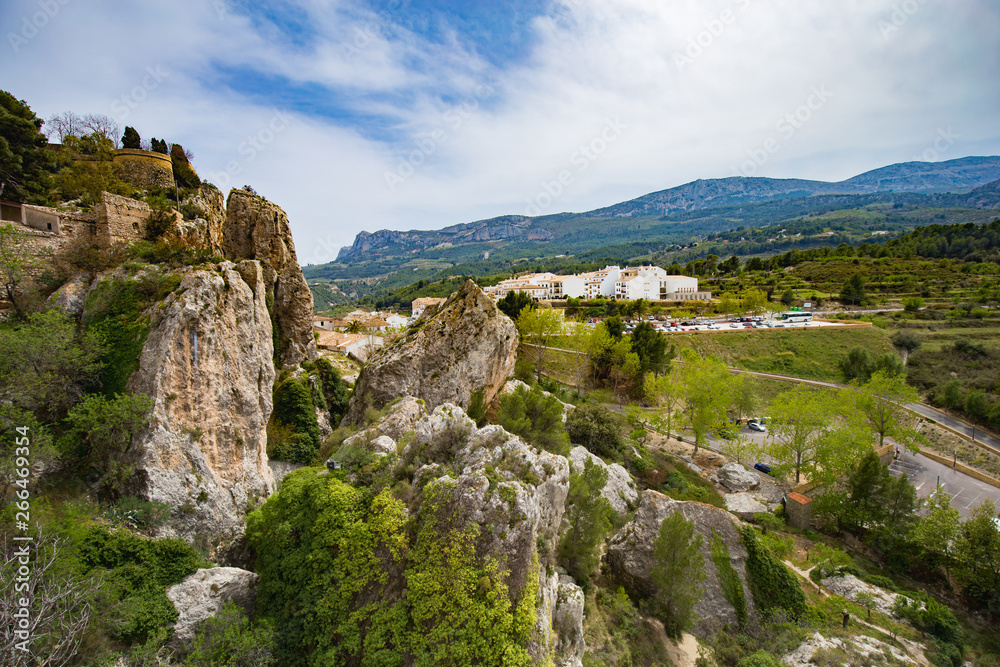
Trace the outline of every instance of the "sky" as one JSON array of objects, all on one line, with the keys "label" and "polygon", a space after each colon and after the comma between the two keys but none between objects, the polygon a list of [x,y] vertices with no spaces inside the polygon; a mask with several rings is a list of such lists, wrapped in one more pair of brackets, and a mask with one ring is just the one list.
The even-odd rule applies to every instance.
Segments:
[{"label": "sky", "polygon": [[839,180],[892,163],[1000,154],[1000,5],[993,0],[767,0],[512,0],[508,2],[443,0],[5,0],[0,7],[0,87],[26,101],[41,119],[66,111],[104,114],[136,128],[144,139],[163,138],[191,150],[198,174],[225,191],[248,184],[289,214],[300,264],[326,263],[361,230],[434,228],[507,214],[537,215],[594,209],[702,178],[745,176]]}]

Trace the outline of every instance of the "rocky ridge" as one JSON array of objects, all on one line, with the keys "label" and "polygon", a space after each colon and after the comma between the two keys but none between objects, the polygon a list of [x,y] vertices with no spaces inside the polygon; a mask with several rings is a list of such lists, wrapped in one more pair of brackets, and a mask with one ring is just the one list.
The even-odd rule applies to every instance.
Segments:
[{"label": "rocky ridge", "polygon": [[513,371],[518,343],[517,330],[512,321],[499,311],[494,301],[470,280],[435,311],[421,318],[400,341],[379,349],[369,360],[359,375],[344,424],[361,424],[368,408],[379,409],[403,395],[410,395],[425,401],[428,411],[446,402],[468,408],[475,392],[482,392],[484,405],[490,405]]}]

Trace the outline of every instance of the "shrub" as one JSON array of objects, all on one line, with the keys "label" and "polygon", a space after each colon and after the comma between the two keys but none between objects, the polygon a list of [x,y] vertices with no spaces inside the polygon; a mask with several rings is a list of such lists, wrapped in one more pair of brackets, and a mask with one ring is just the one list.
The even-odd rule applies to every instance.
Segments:
[{"label": "shrub", "polygon": [[538,387],[528,389],[519,386],[515,391],[503,395],[497,421],[505,430],[521,437],[531,445],[564,456],[569,454],[569,437],[562,423],[563,405],[553,396],[547,395]]},{"label": "shrub", "polygon": [[796,618],[802,615],[806,609],[805,596],[795,576],[760,542],[756,530],[749,526],[744,526],[741,530],[742,541],[748,552],[746,567],[747,580],[756,606],[764,612],[772,612],[776,609],[783,609]]},{"label": "shrub", "polygon": [[615,460],[620,460],[625,446],[625,441],[622,435],[623,424],[619,416],[598,405],[588,404],[576,408],[569,416],[566,423],[566,430],[572,443],[581,445],[599,456]]},{"label": "shrub", "polygon": [[763,650],[758,651],[742,659],[737,663],[737,667],[782,667],[782,663],[777,660],[773,655]]},{"label": "shrub", "polygon": [[268,667],[275,664],[274,652],[275,632],[267,623],[253,624],[242,609],[230,602],[215,615],[202,622],[194,639],[192,652],[183,664],[187,667]]},{"label": "shrub", "polygon": [[[313,460],[320,448],[320,433],[311,393],[306,382],[295,377],[289,377],[276,384],[274,391],[274,406],[268,429],[269,456],[276,459],[308,464]],[[270,439],[273,433],[275,440]]]}]

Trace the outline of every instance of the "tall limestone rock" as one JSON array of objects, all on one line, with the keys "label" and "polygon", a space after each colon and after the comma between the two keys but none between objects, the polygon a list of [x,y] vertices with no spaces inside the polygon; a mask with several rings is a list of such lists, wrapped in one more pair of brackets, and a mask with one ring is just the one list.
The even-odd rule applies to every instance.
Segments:
[{"label": "tall limestone rock", "polygon": [[215,269],[186,269],[179,287],[159,305],[149,309],[150,330],[140,357],[139,368],[129,380],[129,391],[145,394],[155,399],[149,426],[132,441],[137,458],[129,492],[151,500],[167,503],[172,509],[170,531],[211,550],[241,534],[244,514],[274,490],[266,452],[266,425],[272,409],[272,387],[274,375],[271,322],[266,303],[268,284],[264,278],[266,267],[259,261],[245,260],[235,264],[226,260]]},{"label": "tall limestone rock", "polygon": [[208,183],[203,183],[197,194],[184,200],[185,205],[196,207],[199,212],[193,220],[186,220],[178,215],[178,219],[171,227],[168,234],[181,240],[187,245],[206,249],[217,255],[223,255],[222,243],[226,214],[224,197],[220,190]]},{"label": "tall limestone rock", "polygon": [[360,424],[368,407],[381,408],[395,399],[408,395],[423,399],[429,411],[446,402],[468,408],[474,393],[482,391],[485,405],[489,405],[513,372],[518,341],[516,326],[473,281],[469,280],[434,312],[426,314],[409,329],[402,340],[380,349],[371,357],[358,378],[345,423]]},{"label": "tall limestone rock", "polygon": [[604,559],[615,577],[631,591],[644,597],[654,594],[651,576],[653,564],[653,544],[658,536],[661,522],[675,512],[680,512],[687,521],[693,521],[696,533],[702,536],[701,552],[704,558],[706,578],[702,584],[704,593],[694,609],[697,620],[693,634],[705,639],[727,624],[737,626],[737,611],[725,595],[715,565],[711,560],[710,549],[716,534],[729,550],[731,567],[736,571],[743,589],[747,613],[753,609],[753,600],[746,581],[746,568],[747,554],[737,527],[739,521],[727,512],[703,503],[673,500],[657,491],[647,490],[642,494],[639,507],[633,520],[625,526],[611,539]]},{"label": "tall limestone rock", "polygon": [[287,216],[281,208],[265,199],[245,190],[231,190],[226,207],[226,218],[222,233],[222,251],[226,257],[233,260],[246,259],[260,260],[264,268],[264,281],[269,291],[268,300],[276,330],[276,343],[281,364],[285,367],[293,367],[302,361],[315,358],[317,353],[312,324],[313,304],[311,295],[297,260]]}]

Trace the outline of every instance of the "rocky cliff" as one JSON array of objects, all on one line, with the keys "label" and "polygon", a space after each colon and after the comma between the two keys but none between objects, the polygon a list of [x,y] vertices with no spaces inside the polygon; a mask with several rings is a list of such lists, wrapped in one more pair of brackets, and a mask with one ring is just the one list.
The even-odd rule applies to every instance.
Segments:
[{"label": "rocky cliff", "polygon": [[401,340],[380,349],[371,357],[358,378],[345,423],[360,424],[368,407],[378,409],[407,394],[424,400],[429,410],[447,401],[466,408],[475,392],[482,391],[485,404],[489,406],[513,371],[518,340],[517,330],[512,321],[500,312],[494,301],[470,280],[434,312],[421,318]]},{"label": "rocky cliff", "polygon": [[[582,630],[583,593],[569,577],[557,575],[554,568],[558,532],[562,521],[569,484],[569,461],[564,457],[535,449],[494,424],[477,429],[475,423],[456,405],[444,403],[428,413],[418,398],[406,397],[394,404],[380,420],[354,436],[350,444],[368,448],[378,456],[396,454],[391,479],[404,480],[418,493],[409,506],[418,508],[432,496],[435,500],[434,520],[436,525],[461,532],[469,523],[479,527],[475,553],[480,563],[497,562],[513,606],[526,595],[535,596],[536,626],[528,646],[535,664],[544,664],[550,655],[562,665],[578,665],[584,649]],[[426,510],[415,510],[418,521],[428,521]],[[396,447],[385,447],[385,441],[397,443]]]},{"label": "rocky cliff", "polygon": [[317,353],[312,327],[313,302],[312,297],[298,263],[287,216],[280,207],[250,192],[243,190],[232,190],[227,201],[225,222],[222,231],[222,250],[227,259],[260,259],[264,270],[263,278],[268,290],[269,305],[276,330],[276,345],[281,364],[285,367],[293,367],[304,360],[314,359]]},{"label": "rocky cliff", "polygon": [[753,609],[752,597],[746,582],[746,567],[747,553],[737,529],[737,520],[725,511],[703,503],[674,500],[650,489],[642,493],[639,507],[633,520],[619,531],[610,541],[605,560],[612,574],[631,591],[645,597],[654,594],[651,578],[653,563],[653,544],[657,537],[662,521],[675,512],[680,512],[685,519],[694,523],[696,533],[702,536],[701,552],[704,558],[706,578],[703,584],[703,596],[694,609],[697,620],[693,634],[706,638],[727,624],[737,627],[737,611],[726,597],[710,555],[710,549],[715,535],[720,538],[729,551],[731,565],[739,577],[748,612]]},{"label": "rocky cliff", "polygon": [[149,309],[150,330],[140,357],[139,368],[129,380],[129,390],[153,397],[154,405],[149,426],[132,441],[139,454],[130,491],[147,499],[167,503],[172,509],[170,531],[211,549],[241,534],[244,514],[273,491],[273,479],[267,462],[265,428],[272,408],[271,395],[274,376],[271,323],[266,304],[265,267],[258,261],[247,260],[237,263],[223,262],[215,269],[184,269],[180,286],[159,305]]}]

